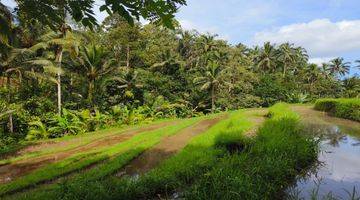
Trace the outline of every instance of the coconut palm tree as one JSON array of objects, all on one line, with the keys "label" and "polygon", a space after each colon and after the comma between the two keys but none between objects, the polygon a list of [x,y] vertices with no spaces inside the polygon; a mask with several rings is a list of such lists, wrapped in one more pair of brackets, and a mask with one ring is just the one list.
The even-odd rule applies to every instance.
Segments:
[{"label": "coconut palm tree", "polygon": [[218,49],[217,43],[216,43],[215,39],[217,35],[205,34],[207,35],[201,35],[196,43],[196,49],[194,53],[197,59],[197,66],[199,66],[205,68],[213,57],[215,53]]},{"label": "coconut palm tree", "polygon": [[320,70],[321,72],[325,77],[326,78],[328,79],[330,76],[330,74],[329,63],[322,63],[320,67]]},{"label": "coconut palm tree", "polygon": [[108,75],[118,69],[115,67],[116,63],[114,59],[109,59],[109,52],[105,50],[105,48],[101,46],[92,44],[81,48],[79,60],[81,64],[81,70],[80,68],[81,73],[85,73],[88,84],[88,94],[87,96],[90,103],[94,106],[93,96],[95,88],[95,83],[100,79]]},{"label": "coconut palm tree", "polygon": [[214,62],[210,62],[206,69],[205,74],[202,76],[196,78],[192,81],[197,85],[201,85],[201,90],[208,90],[210,91],[211,101],[211,110],[212,114],[215,110],[216,91],[218,88],[221,82],[220,78],[223,70],[218,64]]},{"label": "coconut palm tree", "polygon": [[360,60],[356,60],[355,63],[357,63],[356,67],[360,69]]},{"label": "coconut palm tree", "polygon": [[280,45],[279,50],[278,57],[282,63],[283,67],[283,77],[287,76],[286,75],[286,71],[289,69],[290,65],[294,65],[296,61],[297,55],[297,53],[293,47],[293,45],[288,43],[285,43]]},{"label": "coconut palm tree", "polygon": [[[56,72],[56,82],[51,77],[51,81],[56,83],[57,87],[57,94],[58,114],[61,115],[62,109],[62,101],[61,82],[61,78],[63,71],[62,67],[63,53],[69,53],[70,57],[74,58],[78,55],[78,51],[79,41],[80,41],[75,33],[71,32],[71,28],[65,25],[61,27],[61,31],[57,32],[51,31],[41,37],[41,42],[40,42],[29,48],[31,51],[35,52],[40,49],[48,50],[52,51],[53,55],[47,55],[47,57],[36,58],[33,62],[28,62],[37,65],[42,65],[48,68],[48,71],[52,72]],[[38,74],[37,76],[41,78],[46,78],[46,76],[42,76]],[[58,70],[53,69],[54,66],[58,68]]]},{"label": "coconut palm tree", "polygon": [[268,71],[272,72],[273,71],[275,70],[276,66],[276,50],[273,45],[269,42],[266,42],[263,47],[263,48],[260,49],[259,55],[255,58],[255,62],[257,66],[257,69],[263,72]]},{"label": "coconut palm tree", "polygon": [[310,87],[310,92],[312,92],[314,83],[315,83],[318,78],[320,74],[321,73],[319,68],[318,65],[314,64],[310,64],[306,66],[305,71],[306,80]]},{"label": "coconut palm tree", "polygon": [[349,64],[351,63],[347,62],[344,62],[344,59],[342,58],[336,58],[332,60],[331,60],[329,64],[329,70],[331,74],[343,76],[349,73],[350,68]]}]

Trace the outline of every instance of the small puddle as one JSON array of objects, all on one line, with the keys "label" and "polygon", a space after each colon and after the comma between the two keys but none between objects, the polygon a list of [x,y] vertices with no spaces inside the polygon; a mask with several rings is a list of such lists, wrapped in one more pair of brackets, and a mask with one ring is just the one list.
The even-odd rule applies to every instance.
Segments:
[{"label": "small puddle", "polygon": [[351,196],[353,195],[358,198],[360,197],[360,123],[348,121],[341,122],[341,120],[335,118],[332,120],[330,116],[323,117],[320,115],[317,116],[313,115],[312,117],[322,118],[323,122],[320,123],[321,120],[314,120],[312,123],[310,119],[304,120],[305,128],[309,133],[314,134],[314,137],[320,139],[320,152],[318,156],[318,161],[307,173],[307,174],[297,178],[296,183],[286,191],[290,195],[289,199],[352,199]]}]

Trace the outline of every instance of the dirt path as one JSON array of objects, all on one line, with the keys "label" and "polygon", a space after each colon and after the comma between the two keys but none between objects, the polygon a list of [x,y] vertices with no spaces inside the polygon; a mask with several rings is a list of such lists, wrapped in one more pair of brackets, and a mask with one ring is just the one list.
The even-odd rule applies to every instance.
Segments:
[{"label": "dirt path", "polygon": [[169,125],[173,125],[178,122],[174,121],[172,122],[166,122],[148,126],[146,127],[127,131],[120,134],[112,135],[108,137],[98,139],[94,141],[89,143],[72,149],[67,151],[59,152],[44,156],[22,160],[12,163],[0,166],[0,184],[9,182],[17,178],[25,175],[48,164],[50,164],[67,158],[77,153],[82,152],[90,151],[91,150],[114,145],[127,140],[136,135],[142,132],[150,131],[158,129]]},{"label": "dirt path", "polygon": [[259,108],[255,109],[249,109],[245,111],[245,115],[248,116],[249,116],[249,121],[253,123],[254,126],[249,130],[244,133],[246,136],[253,137],[255,136],[258,129],[261,125],[266,119],[266,117],[265,117],[268,112],[269,111],[265,108]]},{"label": "dirt path", "polygon": [[137,157],[133,160],[122,170],[116,174],[117,177],[121,177],[125,175],[134,176],[145,173],[150,170],[157,166],[159,163],[180,151],[181,149],[185,147],[189,140],[195,136],[204,132],[224,118],[226,116],[222,116],[217,118],[204,120],[191,126],[184,129],[175,135],[164,138],[161,142],[152,148],[146,151]]}]

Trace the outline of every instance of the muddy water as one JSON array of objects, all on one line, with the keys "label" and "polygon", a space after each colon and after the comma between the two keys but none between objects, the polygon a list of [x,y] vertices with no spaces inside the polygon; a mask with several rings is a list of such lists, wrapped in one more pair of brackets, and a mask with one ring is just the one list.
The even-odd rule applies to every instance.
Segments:
[{"label": "muddy water", "polygon": [[327,199],[331,198],[340,199],[350,199],[351,195],[360,196],[360,123],[331,117],[324,113],[315,111],[308,107],[298,107],[293,109],[299,112],[302,117],[306,132],[310,133],[316,138],[320,140],[320,152],[318,156],[318,162],[309,170],[307,174],[299,177],[293,187],[288,190],[289,195],[296,199],[311,199],[316,196],[319,199]]}]

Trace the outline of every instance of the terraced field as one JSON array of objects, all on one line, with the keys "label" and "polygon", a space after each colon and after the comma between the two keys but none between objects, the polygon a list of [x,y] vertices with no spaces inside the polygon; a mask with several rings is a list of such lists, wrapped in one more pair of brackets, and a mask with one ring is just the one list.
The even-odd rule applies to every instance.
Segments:
[{"label": "terraced field", "polygon": [[112,165],[114,161],[118,163],[109,171],[103,171],[97,174],[100,177],[112,174],[118,174],[125,170],[141,171],[144,172],[155,167],[162,161],[174,154],[183,148],[191,138],[206,131],[221,120],[227,118],[227,113],[183,120],[176,119],[163,121],[135,127],[115,128],[87,134],[81,136],[42,141],[27,146],[11,154],[3,155],[0,164],[0,196],[31,190],[35,188],[54,184],[62,180],[76,177],[79,174],[90,171],[100,166],[105,167]]},{"label": "terraced field", "polygon": [[322,120],[345,124],[358,125],[358,123],[331,117],[321,112],[313,110],[311,106],[291,106],[287,104],[278,104],[269,109],[248,109],[188,119],[174,119],[127,127],[104,130],[83,135],[43,141],[28,145],[11,154],[3,155],[0,168],[0,195],[2,199],[184,199],[236,199],[240,196],[246,199],[280,198],[285,199],[289,197],[287,188],[291,186],[298,174],[303,173],[318,157],[317,141],[310,138],[299,119],[304,123],[318,123]]}]

